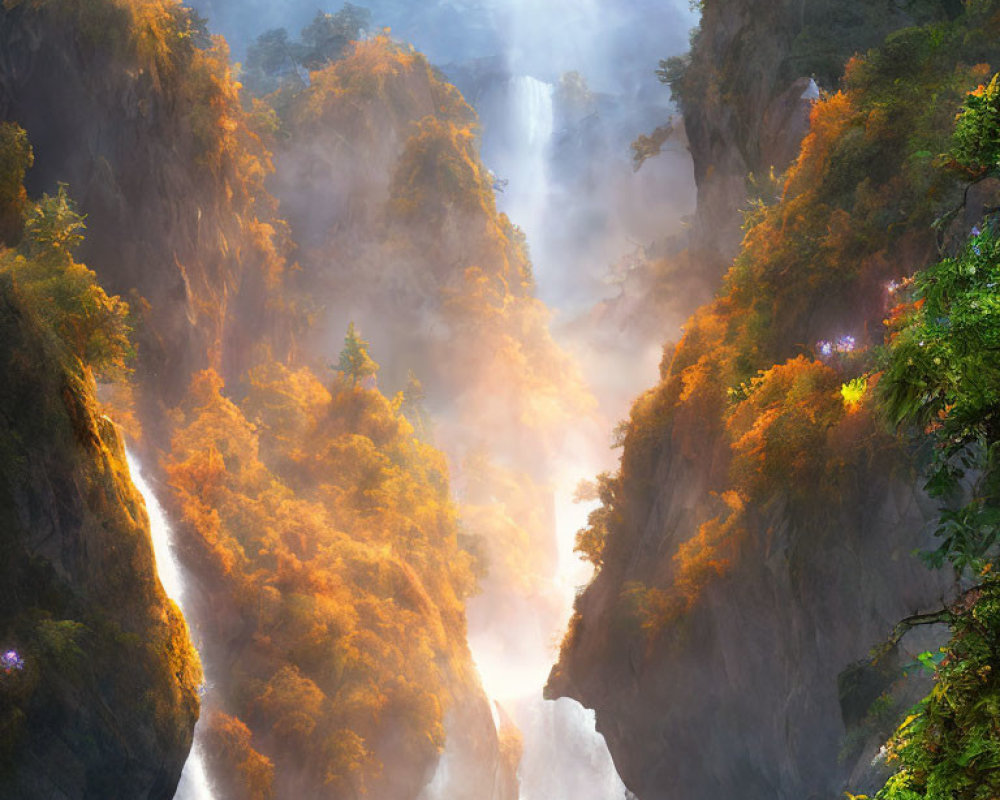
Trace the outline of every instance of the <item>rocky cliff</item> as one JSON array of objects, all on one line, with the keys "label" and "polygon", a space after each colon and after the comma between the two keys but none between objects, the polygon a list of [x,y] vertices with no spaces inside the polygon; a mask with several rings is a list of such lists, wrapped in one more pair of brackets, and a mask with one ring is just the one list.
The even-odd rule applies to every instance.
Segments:
[{"label": "rocky cliff", "polygon": [[[898,665],[913,661],[934,639],[907,640],[893,660],[897,670],[883,675],[868,667],[862,671],[869,685],[856,696],[850,686],[841,692],[841,674],[854,664],[865,664],[872,648],[884,640],[900,618],[935,607],[950,592],[947,575],[930,576],[912,552],[931,543],[925,532],[935,507],[903,481],[871,480],[853,507],[839,507],[823,518],[795,519],[782,503],[744,521],[746,533],[732,557],[739,566],[704,590],[693,609],[654,638],[639,630],[631,588],[669,584],[674,573],[673,555],[708,518],[705,464],[667,444],[651,466],[654,493],[630,509],[622,525],[635,533],[622,569],[604,569],[576,606],[579,614],[547,691],[574,697],[597,710],[598,730],[604,734],[625,783],[641,800],[673,800],[680,797],[751,798],[837,798],[856,765],[871,762],[898,715],[918,699],[928,684],[898,685]],[[890,716],[881,720],[871,716],[871,706],[882,695]],[[868,775],[863,771],[849,789],[862,790]]]},{"label": "rocky cliff", "polygon": [[[292,317],[304,326],[317,307],[303,300],[284,279],[286,230],[263,183],[272,166],[259,134],[278,120],[268,108],[240,95],[223,41],[209,39],[197,17],[173,0],[22,1],[0,5],[0,117],[25,127],[35,147],[35,167],[26,177],[31,197],[66,181],[86,218],[87,238],[81,251],[110,289],[130,299],[138,348],[134,378],[144,463],[164,483],[165,465],[191,458],[190,481],[172,480],[162,499],[193,562],[193,604],[220,672],[206,741],[221,791],[240,798],[354,793],[366,780],[370,796],[415,797],[433,776],[444,745],[455,739],[452,771],[461,783],[494,784],[497,799],[516,793],[513,763],[504,755],[465,643],[464,600],[472,586],[471,557],[459,547],[447,476],[437,451],[417,439],[399,407],[376,391],[325,371],[332,353],[317,358],[323,381],[333,380],[338,403],[315,403],[329,388],[293,358]],[[299,450],[306,467],[271,448],[267,466],[230,455],[238,444],[256,453],[256,426],[272,407],[297,401],[309,411],[273,422],[272,442],[312,436]],[[275,392],[248,422],[236,404],[256,388],[255,379],[272,379]],[[188,728],[177,751],[161,755],[167,798],[191,738]],[[196,430],[171,454],[187,412],[191,422],[218,410],[217,431]],[[142,720],[122,719],[119,734],[143,742]],[[364,86],[379,79],[364,62],[351,76]],[[168,703],[167,689],[150,681],[150,703]],[[132,788],[92,796],[146,797]],[[292,430],[302,417],[318,427],[308,432]],[[208,465],[219,480],[207,483],[198,470]],[[85,576],[70,575],[67,583],[88,586]],[[205,408],[198,387],[211,387]],[[471,152],[471,139],[461,139],[462,153]],[[318,722],[324,734],[307,736]],[[82,718],[80,731],[97,724]],[[123,615],[134,607],[120,599]]]},{"label": "rocky cliff", "polygon": [[139,383],[148,389],[146,423],[152,428],[164,408],[178,401],[194,370],[210,366],[238,376],[265,330],[273,334],[281,328],[272,293],[284,268],[278,245],[280,227],[262,183],[269,157],[245,119],[223,42],[212,42],[185,8],[177,3],[103,0],[84,3],[24,1],[0,7],[0,118],[17,122],[28,131],[38,157],[26,184],[31,195],[53,190],[58,181],[68,183],[87,220],[89,231],[83,259],[100,266],[102,281],[111,292],[136,299]]},{"label": "rocky cliff", "polygon": [[699,196],[692,247],[714,276],[723,273],[736,254],[741,240],[741,210],[758,189],[748,183],[748,175],[765,180],[772,170],[780,176],[796,158],[801,141],[808,129],[809,106],[817,96],[811,80],[822,90],[836,90],[847,58],[880,43],[888,32],[911,24],[946,18],[960,11],[960,4],[949,2],[890,4],[794,0],[774,2],[704,0],[700,27],[693,34],[690,54],[661,63],[661,79],[668,83],[680,108],[694,165]]},{"label": "rocky cliff", "polygon": [[[600,572],[581,597],[547,690],[551,696],[569,695],[594,708],[623,779],[642,800],[688,797],[741,798],[832,798],[879,786],[877,748],[924,687],[903,666],[943,632],[910,639],[874,664],[868,657],[902,617],[938,607],[955,592],[948,574],[927,571],[913,553],[931,543],[927,525],[937,512],[920,489],[921,455],[888,434],[874,401],[879,364],[871,349],[891,330],[898,281],[937,257],[936,219],[956,219],[948,231],[960,239],[993,201],[962,194],[957,177],[931,161],[930,154],[947,152],[956,111],[998,56],[986,38],[997,23],[991,3],[955,18],[952,7],[919,8],[931,23],[890,34],[884,45],[851,62],[839,92],[822,98],[811,108],[810,131],[777,193],[749,210],[742,247],[717,298],[688,320],[681,343],[666,352],[659,385],[638,400],[627,426],[621,472],[602,481],[602,502],[577,542]],[[786,63],[805,34],[792,11],[822,6],[783,5],[784,23],[773,4],[708,4],[691,64],[708,53],[727,54],[729,79],[711,85],[725,88],[687,120],[703,193],[699,225],[723,224],[733,213],[707,202],[712,191],[732,204],[738,178],[765,162],[767,108],[795,76]],[[727,169],[733,188],[721,189]]]},{"label": "rocky cliff", "polygon": [[0,667],[0,780],[5,797],[74,799],[118,797],[171,800],[187,756],[198,711],[199,666],[179,610],[165,596],[156,576],[148,525],[142,500],[129,479],[121,438],[112,422],[98,413],[91,380],[71,367],[50,333],[23,304],[8,275],[0,281],[0,365],[5,376],[0,394],[0,554],[0,646],[8,654]]}]

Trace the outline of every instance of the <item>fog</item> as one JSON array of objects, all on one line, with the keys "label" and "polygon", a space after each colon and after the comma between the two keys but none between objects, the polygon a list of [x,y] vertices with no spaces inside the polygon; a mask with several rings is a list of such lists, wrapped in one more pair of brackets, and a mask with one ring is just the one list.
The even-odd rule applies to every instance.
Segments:
[{"label": "fog", "polygon": [[[433,298],[439,291],[431,265],[420,267],[419,256],[357,237],[366,209],[387,192],[393,139],[365,157],[324,138],[284,144],[274,188],[292,228],[322,311],[304,348],[318,360],[351,320],[359,323],[383,368],[379,385],[388,393],[402,387],[406,371],[414,370],[425,384],[436,444],[448,454],[466,527],[480,526],[488,539],[505,516],[531,539],[515,569],[493,562],[480,595],[468,602],[469,640],[486,692],[521,730],[525,746],[519,774],[522,800],[618,800],[626,795],[590,713],[571,701],[545,702],[540,696],[577,592],[591,572],[571,550],[591,506],[572,500],[577,483],[617,466],[610,433],[638,393],[655,382],[663,343],[674,337],[692,299],[661,307],[651,305],[645,263],[682,232],[695,200],[690,155],[678,140],[636,173],[628,146],[633,138],[669,121],[675,112],[654,73],[658,60],[685,51],[694,16],[685,0],[551,0],[475,0],[418,4],[375,0],[359,4],[372,10],[374,25],[415,46],[459,88],[479,114],[482,158],[495,177],[498,207],[525,233],[544,314],[524,301],[525,326],[547,326],[560,350],[557,372],[566,375],[565,396],[550,414],[536,396],[524,399],[492,362],[465,360]],[[236,60],[264,30],[283,26],[294,35],[316,14],[316,0],[197,0],[193,3],[230,42]],[[449,798],[450,755],[447,748],[426,800]],[[462,250],[460,235],[447,252]]]},{"label": "fog", "polygon": [[[370,9],[375,27],[390,27],[396,37],[411,43],[437,65],[500,56],[523,72],[551,82],[569,70],[587,70],[587,78],[597,91],[613,93],[624,92],[657,94],[653,71],[659,59],[686,50],[688,31],[698,20],[685,1],[636,0],[442,0],[418,4],[402,0],[369,0],[353,4]],[[189,4],[209,19],[212,30],[225,36],[237,61],[244,57],[247,45],[267,29],[285,28],[292,34],[304,27],[318,11],[335,12],[342,3],[309,0],[196,0]]]}]

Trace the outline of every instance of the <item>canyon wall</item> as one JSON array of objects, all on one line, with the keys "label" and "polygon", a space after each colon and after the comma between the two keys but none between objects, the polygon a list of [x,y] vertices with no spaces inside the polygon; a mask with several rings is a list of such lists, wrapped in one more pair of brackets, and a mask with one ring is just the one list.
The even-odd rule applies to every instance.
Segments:
[{"label": "canyon wall", "polygon": [[[879,365],[874,351],[891,322],[896,282],[934,259],[940,243],[931,223],[956,209],[961,221],[978,219],[991,200],[962,198],[959,179],[915,153],[946,153],[956,110],[996,57],[980,34],[994,24],[990,8],[959,17],[951,4],[912,6],[909,15],[853,4],[707,3],[690,59],[665,65],[681,101],[699,183],[695,265],[728,267],[723,290],[686,323],[680,343],[666,348],[659,384],[637,400],[625,429],[621,471],[602,481],[602,502],[579,539],[580,549],[600,570],[580,597],[547,693],[574,697],[593,708],[624,781],[643,800],[685,797],[748,798],[830,798],[880,787],[878,748],[928,683],[903,667],[945,632],[912,635],[878,661],[869,658],[900,618],[941,606],[955,591],[948,573],[929,571],[914,553],[930,546],[937,507],[920,489],[923,455],[890,434],[875,405]],[[747,177],[773,167],[788,171],[767,197]],[[825,53],[840,52],[836,65],[802,67],[795,54]],[[812,73],[828,94],[799,108]],[[888,35],[885,45],[851,61],[843,81],[838,78],[848,57]]]}]

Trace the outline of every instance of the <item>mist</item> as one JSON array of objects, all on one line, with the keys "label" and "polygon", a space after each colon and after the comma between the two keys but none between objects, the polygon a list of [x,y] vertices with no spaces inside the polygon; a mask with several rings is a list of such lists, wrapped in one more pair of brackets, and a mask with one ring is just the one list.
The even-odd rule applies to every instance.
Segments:
[{"label": "mist", "polygon": [[[326,376],[350,323],[358,326],[379,369],[370,382],[390,398],[420,381],[418,434],[445,453],[463,532],[479,564],[478,592],[467,601],[468,643],[487,703],[458,691],[446,718],[444,753],[427,782],[424,800],[501,797],[506,788],[481,786],[480,753],[469,741],[520,742],[519,797],[523,800],[621,800],[626,794],[592,713],[570,700],[544,701],[541,695],[579,591],[594,571],[573,552],[576,534],[596,504],[576,498],[578,484],[617,467],[611,432],[638,393],[656,380],[663,347],[700,295],[658,280],[648,264],[683,247],[685,221],[696,205],[692,162],[681,138],[669,141],[660,156],[635,169],[629,145],[636,137],[674,120],[678,112],[654,72],[659,60],[685,51],[695,18],[685,2],[511,2],[367,3],[373,25],[357,46],[274,101],[284,128],[269,141],[275,167],[266,184],[289,231],[289,283],[302,321],[296,333],[295,360]],[[316,14],[315,0],[286,3],[195,0],[211,31],[224,34],[238,63],[258,36],[280,26],[294,39]],[[193,800],[208,783],[198,742],[178,800]],[[391,76],[376,84],[376,103],[347,101],[363,68]],[[387,762],[382,800],[395,800],[392,781],[410,779]],[[406,749],[385,733],[373,745],[389,760]],[[461,155],[440,169],[433,160],[442,145]],[[227,642],[216,642],[220,664],[234,661]],[[445,82],[456,86],[475,113],[470,113]],[[488,709],[494,730],[480,729]],[[461,192],[448,194],[456,173]],[[432,70],[407,48],[426,55]]]},{"label": "mist", "polygon": [[649,800],[664,798],[883,797],[993,788],[1000,738],[988,714],[998,672],[997,482],[989,456],[996,441],[992,303],[999,259],[1000,0],[887,3],[648,0],[360,0],[49,0],[0,3],[0,352],[9,386],[0,395],[4,424],[0,637],[0,782],[18,797],[151,797],[181,800]]},{"label": "mist", "polygon": [[[636,172],[629,147],[633,139],[675,118],[676,110],[653,72],[659,60],[685,51],[694,17],[685,2],[510,2],[412,4],[369,2],[374,28],[390,27],[394,39],[414,45],[459,89],[477,113],[482,154],[499,207],[525,236],[537,297],[516,300],[533,341],[555,337],[542,358],[561,379],[559,403],[545,410],[536,403],[539,381],[524,383],[502,364],[477,355],[503,345],[487,331],[462,326],[439,304],[439,285],[458,286],[440,262],[476,263],[478,245],[462,231],[476,229],[476,221],[446,211],[458,221],[441,240],[423,242],[421,230],[373,238],[375,212],[394,191],[394,163],[409,133],[393,119],[378,119],[379,139],[345,145],[341,137],[318,132],[281,143],[276,154],[275,194],[292,229],[318,321],[304,346],[317,363],[351,320],[365,332],[381,365],[380,386],[401,390],[410,371],[423,382],[435,443],[448,454],[465,525],[485,542],[488,572],[468,606],[469,643],[487,695],[520,732],[524,747],[519,774],[523,800],[611,800],[625,795],[592,714],[571,701],[543,702],[541,694],[578,590],[593,574],[573,551],[575,536],[594,504],[574,500],[576,485],[616,466],[609,433],[638,392],[655,380],[663,347],[695,300],[691,295],[670,308],[648,303],[650,278],[633,267],[684,232],[683,218],[693,213],[695,190],[690,156],[679,139]],[[229,4],[207,0],[195,4],[230,41],[237,60],[257,34],[283,26],[293,35],[315,15],[314,3]],[[442,800],[483,789],[463,785],[449,745],[426,794],[426,800]]]}]

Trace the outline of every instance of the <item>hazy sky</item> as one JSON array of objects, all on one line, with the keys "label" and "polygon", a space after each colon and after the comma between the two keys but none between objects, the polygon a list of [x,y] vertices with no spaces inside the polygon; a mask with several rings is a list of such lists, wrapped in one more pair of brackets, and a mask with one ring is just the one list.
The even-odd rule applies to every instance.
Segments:
[{"label": "hazy sky", "polygon": [[[517,72],[554,82],[563,71],[581,70],[595,90],[617,92],[629,87],[640,77],[647,86],[656,84],[652,73],[660,58],[685,49],[689,30],[696,20],[686,0],[470,0],[441,0],[419,3],[406,0],[363,0],[354,4],[370,8],[375,26],[390,26],[396,35],[412,43],[437,64],[499,55],[509,57]],[[246,43],[269,28],[284,27],[295,35],[319,10],[334,12],[343,5],[337,0],[325,3],[320,0],[191,0],[191,4],[209,18],[213,30],[224,34],[230,40],[236,60],[242,58]]]}]

